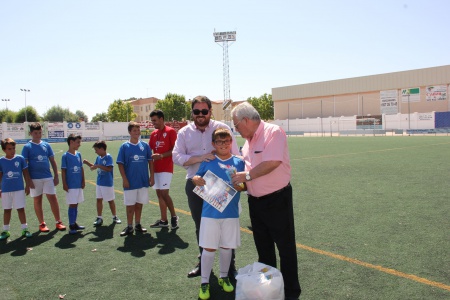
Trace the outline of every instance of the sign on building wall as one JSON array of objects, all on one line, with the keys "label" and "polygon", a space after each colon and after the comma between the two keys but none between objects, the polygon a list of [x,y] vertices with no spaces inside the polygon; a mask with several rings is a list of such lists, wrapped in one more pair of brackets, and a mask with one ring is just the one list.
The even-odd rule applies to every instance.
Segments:
[{"label": "sign on building wall", "polygon": [[94,122],[92,123],[85,123],[85,129],[88,130],[101,130],[100,125],[98,122]]},{"label": "sign on building wall", "polygon": [[397,90],[389,90],[385,91],[380,91],[380,106],[381,114],[397,114],[398,112],[398,94]]},{"label": "sign on building wall", "polygon": [[418,116],[419,121],[422,121],[433,120],[433,113],[419,113]]},{"label": "sign on building wall", "polygon": [[63,139],[64,137],[64,124],[62,123],[48,123],[48,138],[51,139]]},{"label": "sign on building wall", "polygon": [[402,103],[415,102],[420,102],[420,88],[418,87],[416,88],[402,89],[402,94],[401,92],[402,98]]},{"label": "sign on building wall", "polygon": [[382,129],[382,115],[375,115],[371,116],[370,115],[366,116],[357,116],[356,119],[356,129]]},{"label": "sign on building wall", "polygon": [[6,136],[15,140],[20,139],[24,139],[26,138],[26,134],[25,127],[23,123],[8,123],[7,126],[7,131]]},{"label": "sign on building wall", "polygon": [[447,86],[445,85],[440,85],[436,86],[427,86],[426,91],[426,101],[434,101],[447,100]]}]

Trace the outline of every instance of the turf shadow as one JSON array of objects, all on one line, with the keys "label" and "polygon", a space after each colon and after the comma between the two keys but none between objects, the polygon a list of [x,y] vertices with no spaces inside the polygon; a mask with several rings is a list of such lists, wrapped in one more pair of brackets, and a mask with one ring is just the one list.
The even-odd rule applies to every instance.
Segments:
[{"label": "turf shadow", "polygon": [[145,256],[146,254],[145,250],[148,250],[156,247],[157,243],[156,239],[153,238],[150,233],[137,233],[134,235],[127,235],[124,239],[124,245],[117,248],[118,251],[125,252],[129,252],[132,256],[140,258]]},{"label": "turf shadow", "polygon": [[181,239],[181,237],[177,235],[176,230],[170,230],[170,232],[168,228],[162,228],[160,231],[156,232],[157,241],[159,250],[158,253],[163,255],[168,254],[170,254],[176,251],[176,249],[184,249],[188,248],[189,244]]},{"label": "turf shadow", "polygon": [[32,248],[49,241],[53,238],[58,231],[56,229],[48,233],[42,233],[39,231],[35,232],[31,238],[19,237],[17,239],[10,241],[11,237],[6,240],[0,241],[0,254],[5,254],[11,252],[11,256],[22,256],[26,254]]},{"label": "turf shadow", "polygon": [[55,242],[55,246],[61,249],[69,249],[74,248],[77,246],[74,244],[78,239],[83,238],[84,238],[85,234],[82,233],[82,231],[80,231],[75,234],[65,234],[56,244]]},{"label": "turf shadow", "polygon": [[114,237],[114,229],[116,224],[114,223],[111,224],[107,226],[97,226],[94,231],[89,232],[85,234],[87,235],[93,234],[95,237],[90,238],[89,241],[97,242],[101,242]]}]

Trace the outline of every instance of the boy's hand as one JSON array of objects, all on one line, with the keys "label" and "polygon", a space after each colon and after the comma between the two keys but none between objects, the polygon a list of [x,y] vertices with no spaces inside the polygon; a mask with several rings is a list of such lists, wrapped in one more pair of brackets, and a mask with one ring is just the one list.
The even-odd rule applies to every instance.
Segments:
[{"label": "boy's hand", "polygon": [[83,162],[83,164],[85,164],[92,168],[93,164],[88,161],[89,160],[84,159]]},{"label": "boy's hand", "polygon": [[63,183],[63,190],[67,192],[68,192],[69,189],[68,188],[67,184]]},{"label": "boy's hand", "polygon": [[150,187],[152,187],[155,183],[154,176],[150,176],[149,181]]},{"label": "boy's hand", "polygon": [[55,176],[53,180],[55,188],[59,183],[59,177],[57,176]]},{"label": "boy's hand", "polygon": [[34,184],[32,180],[30,180],[30,184],[29,185],[30,189],[35,189],[35,188]]},{"label": "boy's hand", "polygon": [[29,195],[30,191],[30,186],[26,185],[25,188],[25,194],[28,195]]},{"label": "boy's hand", "polygon": [[158,153],[154,153],[153,155],[152,153],[152,158],[154,161],[159,160],[163,158],[162,155],[163,154]]},{"label": "boy's hand", "polygon": [[81,188],[84,189],[85,187],[85,183],[86,182],[82,181]]},{"label": "boy's hand", "polygon": [[245,191],[247,190],[246,185],[245,183],[237,183],[239,184],[234,184],[233,186],[236,190],[240,192]]},{"label": "boy's hand", "polygon": [[193,183],[197,186],[204,186],[206,184],[205,180],[201,177],[197,175],[192,178]]},{"label": "boy's hand", "polygon": [[96,165],[92,165],[91,167],[90,165],[90,170],[93,171],[99,167]]},{"label": "boy's hand", "polygon": [[129,188],[130,184],[129,186],[129,183],[127,179],[123,179],[123,188]]}]

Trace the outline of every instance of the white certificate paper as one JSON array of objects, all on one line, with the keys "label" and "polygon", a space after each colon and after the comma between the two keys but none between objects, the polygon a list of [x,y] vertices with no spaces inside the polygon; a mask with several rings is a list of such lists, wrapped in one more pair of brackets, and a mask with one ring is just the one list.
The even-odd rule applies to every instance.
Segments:
[{"label": "white certificate paper", "polygon": [[222,179],[210,171],[208,170],[203,177],[206,183],[204,186],[196,186],[193,191],[203,199],[219,211],[222,213],[229,203],[236,194],[237,192],[233,187],[228,184]]}]

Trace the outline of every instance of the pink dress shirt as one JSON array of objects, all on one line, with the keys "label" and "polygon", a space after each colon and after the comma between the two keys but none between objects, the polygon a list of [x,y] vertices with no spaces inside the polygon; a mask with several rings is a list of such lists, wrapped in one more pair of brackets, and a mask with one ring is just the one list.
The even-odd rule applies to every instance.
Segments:
[{"label": "pink dress shirt", "polygon": [[279,126],[261,121],[252,139],[247,139],[242,149],[243,154],[246,166],[246,171],[249,171],[262,162],[267,161],[281,161],[281,164],[271,172],[267,174],[247,182],[248,193],[255,197],[260,197],[277,191],[285,187],[290,182],[291,174],[290,160],[286,134]]}]

